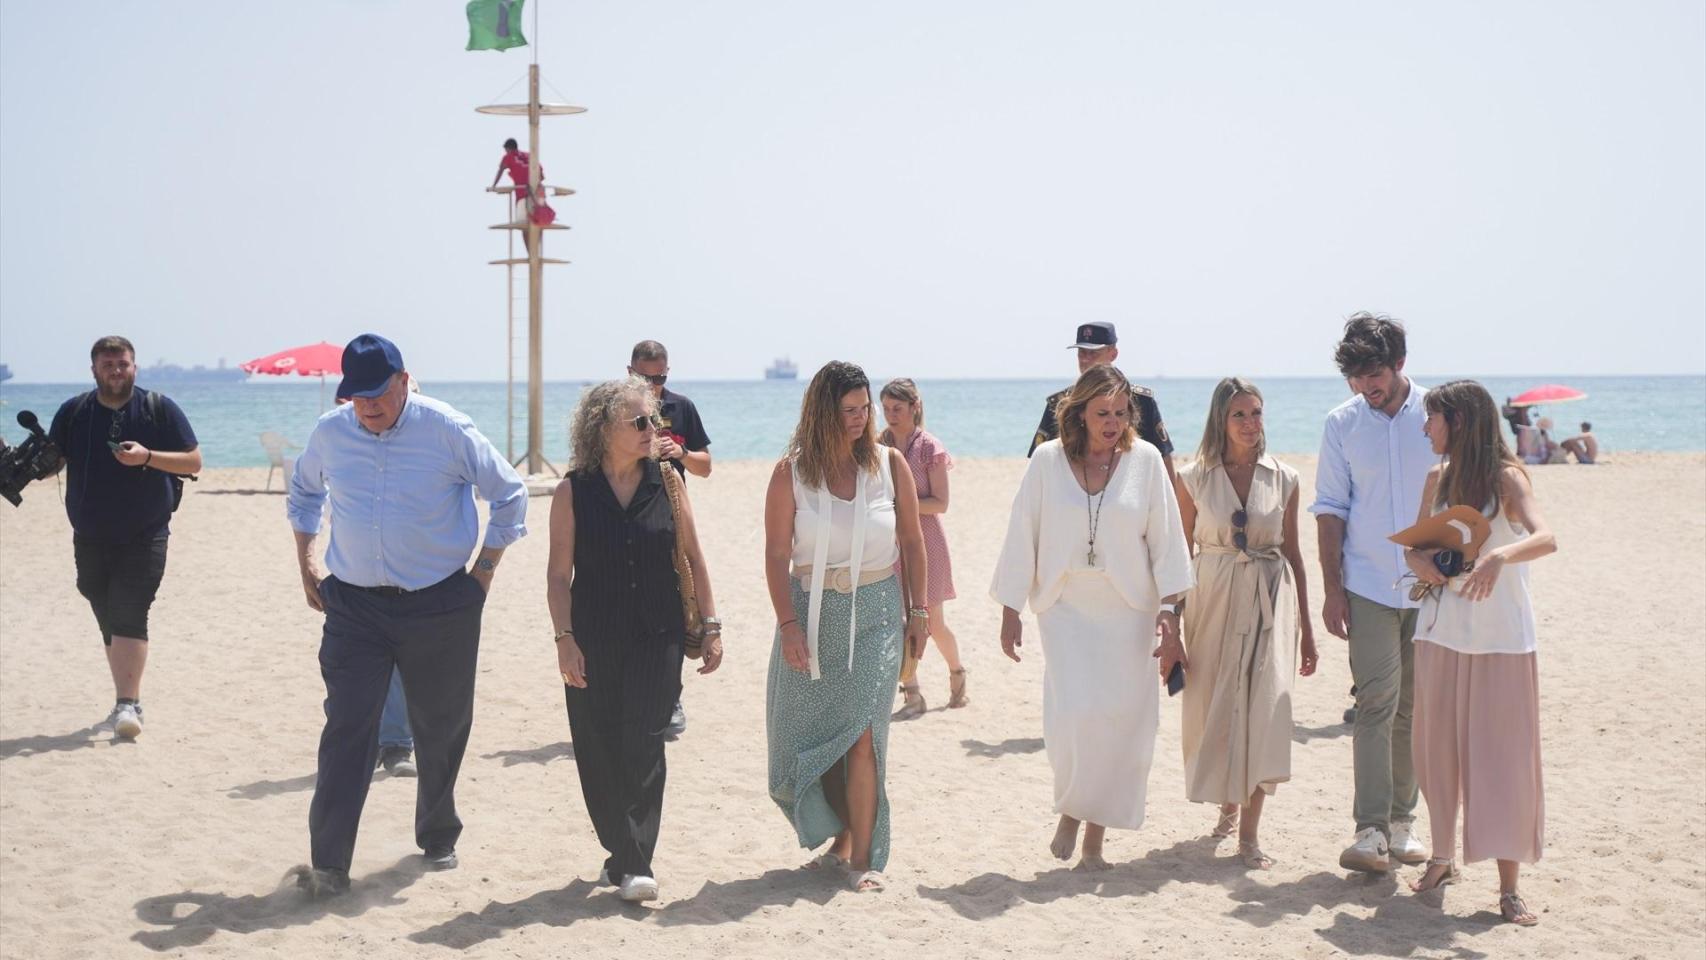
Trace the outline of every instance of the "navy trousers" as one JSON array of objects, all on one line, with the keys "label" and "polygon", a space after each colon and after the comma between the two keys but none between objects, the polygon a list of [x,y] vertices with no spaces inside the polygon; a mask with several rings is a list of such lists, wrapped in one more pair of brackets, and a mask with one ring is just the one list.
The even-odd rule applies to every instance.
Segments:
[{"label": "navy trousers", "polygon": [[418,771],[415,837],[420,848],[453,848],[463,827],[454,807],[454,787],[470,732],[484,589],[469,574],[460,571],[435,585],[406,594],[368,591],[327,576],[319,588],[326,615],[319,660],[326,689],[326,722],[319,745],[317,778],[309,815],[313,867],[349,870],[360,818],[377,761],[380,720],[394,668],[407,688],[407,717],[413,730]]}]

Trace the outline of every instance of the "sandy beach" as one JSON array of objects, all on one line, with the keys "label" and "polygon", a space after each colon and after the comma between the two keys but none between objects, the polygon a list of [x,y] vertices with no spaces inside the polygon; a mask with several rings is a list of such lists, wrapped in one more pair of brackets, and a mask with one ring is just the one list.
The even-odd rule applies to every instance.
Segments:
[{"label": "sandy beach", "polygon": [[[1234,842],[1207,839],[1214,810],[1183,800],[1177,703],[1164,701],[1146,827],[1108,835],[1109,873],[1076,874],[1049,857],[1051,780],[1041,738],[1041,651],[1029,616],[1025,662],[1006,662],[995,639],[999,609],[984,596],[1023,460],[963,460],[955,472],[947,526],[962,598],[947,606],[970,672],[971,706],[946,712],[946,670],[933,652],[921,668],[930,714],[892,729],[889,767],[894,839],[886,893],[862,896],[797,867],[808,858],[765,792],[764,683],[772,626],[761,570],[761,506],[767,463],[727,463],[691,488],[727,633],[723,670],[685,679],[690,731],[669,749],[669,783],[657,867],[664,899],[647,907],[626,906],[592,884],[603,856],[582,807],[543,593],[548,498],[532,499],[529,536],[507,553],[486,611],[474,729],[459,783],[461,869],[424,874],[411,836],[414,780],[374,780],[347,897],[320,904],[277,886],[284,870],[307,859],[307,817],[320,724],[319,617],[303,603],[279,490],[261,493],[265,470],[212,471],[192,487],[174,523],[168,574],[152,616],[144,736],[132,745],[92,732],[112,702],[92,615],[74,587],[70,532],[52,480],[29,487],[21,510],[0,504],[0,954],[8,958],[529,956],[866,957],[1068,956],[1699,957],[1706,954],[1706,555],[1706,454],[1623,454],[1604,466],[1535,468],[1535,484],[1561,551],[1535,564],[1549,847],[1523,881],[1541,925],[1525,930],[1498,923],[1494,864],[1473,864],[1445,894],[1410,895],[1413,867],[1380,879],[1340,871],[1336,854],[1350,840],[1351,751],[1344,644],[1318,627],[1322,670],[1297,684],[1292,780],[1268,803],[1262,842],[1276,869],[1251,873],[1233,859]],[[1304,523],[1305,554],[1314,568],[1314,524]],[[1286,457],[1303,472],[1307,500],[1313,461]],[[1319,572],[1312,569],[1312,615],[1319,615]]]}]

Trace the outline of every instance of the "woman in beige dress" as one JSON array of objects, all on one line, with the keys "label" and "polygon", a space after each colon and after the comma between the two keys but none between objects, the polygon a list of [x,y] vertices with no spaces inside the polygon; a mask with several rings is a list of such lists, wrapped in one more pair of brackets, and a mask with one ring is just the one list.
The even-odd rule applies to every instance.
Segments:
[{"label": "woman in beige dress", "polygon": [[1269,869],[1273,863],[1258,847],[1258,829],[1265,796],[1290,777],[1292,671],[1308,676],[1315,671],[1317,655],[1309,619],[1298,612],[1308,609],[1306,580],[1298,539],[1298,475],[1266,453],[1261,393],[1251,382],[1229,377],[1217,384],[1196,461],[1177,472],[1181,513],[1193,547],[1196,584],[1184,603],[1183,634],[1190,670],[1183,695],[1182,740],[1188,799],[1221,805],[1214,836],[1222,839],[1238,829],[1238,855],[1250,868]]}]

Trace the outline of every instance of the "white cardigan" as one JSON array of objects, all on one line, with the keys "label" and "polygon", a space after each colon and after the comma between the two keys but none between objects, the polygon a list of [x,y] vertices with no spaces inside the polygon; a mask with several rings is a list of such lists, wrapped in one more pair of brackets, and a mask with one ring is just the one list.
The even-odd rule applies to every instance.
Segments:
[{"label": "white cardigan", "polygon": [[[1137,611],[1157,611],[1162,598],[1188,590],[1194,583],[1194,575],[1175,495],[1158,449],[1139,438],[1121,458],[1108,482],[1098,524],[1096,569],[1104,570],[1126,603]],[[1028,600],[1033,615],[1047,610],[1059,597],[1067,574],[1090,569],[1086,496],[1058,439],[1042,444],[1034,451],[1013,504],[1007,534],[990,589],[992,600],[1020,611]]]}]

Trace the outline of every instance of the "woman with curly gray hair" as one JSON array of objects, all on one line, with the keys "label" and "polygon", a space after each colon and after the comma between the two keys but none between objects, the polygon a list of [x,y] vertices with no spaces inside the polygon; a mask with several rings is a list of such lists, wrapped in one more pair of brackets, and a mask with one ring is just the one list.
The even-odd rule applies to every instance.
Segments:
[{"label": "woman with curly gray hair", "polygon": [[721,626],[685,489],[656,459],[657,402],[642,379],[632,377],[599,384],[584,393],[571,425],[572,457],[569,474],[556,488],[551,511],[547,592],[583,798],[600,842],[608,852],[600,882],[617,887],[622,900],[645,901],[659,896],[651,865],[659,831],[665,780],[664,732],[680,692],[686,628],[674,558],[678,536],[683,542],[704,626],[701,674],[715,672],[721,660]]}]

